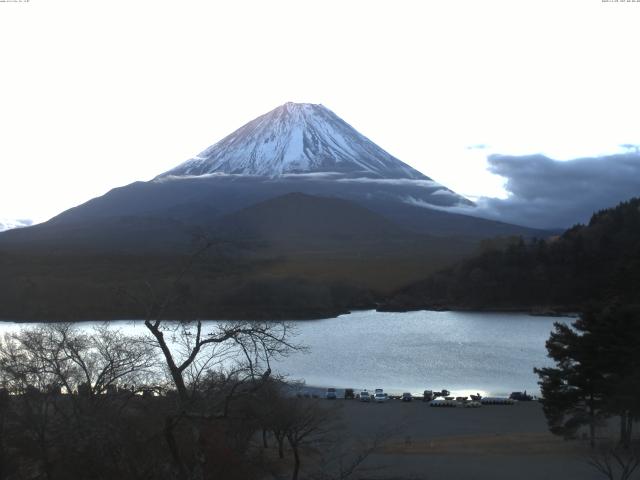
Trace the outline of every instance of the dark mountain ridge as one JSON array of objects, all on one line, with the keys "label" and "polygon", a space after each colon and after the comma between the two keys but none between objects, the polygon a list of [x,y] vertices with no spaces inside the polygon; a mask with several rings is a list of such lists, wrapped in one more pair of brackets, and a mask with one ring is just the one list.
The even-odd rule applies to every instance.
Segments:
[{"label": "dark mountain ridge", "polygon": [[[405,197],[420,198],[426,194],[422,185],[361,182],[342,182],[335,180],[289,178],[277,179],[249,176],[213,176],[150,182],[139,182],[112,190],[106,194],[64,212],[45,223],[27,228],[0,233],[0,249],[33,247],[39,250],[69,248],[92,251],[106,250],[138,252],[148,249],[169,251],[190,249],[194,231],[214,231],[226,216],[260,202],[291,193],[300,192],[310,195],[347,200],[378,214],[409,232],[445,237],[455,236],[478,239],[509,235],[546,237],[550,232],[417,206],[398,200]],[[446,201],[446,195],[431,195],[433,203]],[[144,225],[153,226],[146,235]]]},{"label": "dark mountain ridge", "polygon": [[[209,232],[193,231],[191,237],[184,224],[132,217],[111,218],[112,224],[103,219],[92,229],[76,228],[78,224],[61,222],[56,230],[34,228],[33,232],[43,235],[39,249],[28,243],[35,233],[22,240],[19,230],[10,235],[15,241],[11,248],[0,248],[0,318],[47,321],[122,318],[140,318],[146,312],[139,304],[125,301],[133,297],[145,298],[148,283],[160,297],[176,288],[173,281],[204,238],[211,246],[180,283],[180,290],[188,293],[188,301],[166,310],[174,318],[312,318],[335,315],[356,308],[374,308],[377,300],[384,292],[418,278],[431,268],[440,267],[473,250],[475,243],[461,239],[441,238],[407,232],[386,218],[347,200],[293,193],[263,201],[222,217]],[[169,234],[175,235],[176,248],[167,250]],[[135,249],[131,249],[133,234],[138,234]],[[124,232],[129,236],[119,245]],[[89,230],[94,237],[83,237]]]}]

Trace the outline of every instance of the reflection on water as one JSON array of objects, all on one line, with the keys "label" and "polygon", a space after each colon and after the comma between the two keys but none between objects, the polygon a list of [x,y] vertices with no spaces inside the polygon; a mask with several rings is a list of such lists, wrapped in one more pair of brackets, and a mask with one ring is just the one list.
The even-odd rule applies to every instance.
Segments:
[{"label": "reflection on water", "polygon": [[[276,363],[273,370],[294,379],[303,379],[309,385],[373,390],[380,387],[391,393],[408,391],[421,394],[424,389],[436,390],[449,389],[452,395],[467,395],[478,392],[484,395],[501,395],[516,391],[538,392],[537,380],[532,367],[550,365],[544,346],[555,321],[567,323],[572,319],[531,316],[511,313],[423,312],[392,313],[386,312],[363,311],[324,320],[295,322],[297,334],[296,341],[309,347],[308,353],[296,353]],[[142,322],[118,322],[111,323],[121,329],[139,334],[146,331]],[[18,330],[21,324],[3,323],[0,327],[0,332]],[[83,323],[80,328],[88,328],[92,323]]]}]

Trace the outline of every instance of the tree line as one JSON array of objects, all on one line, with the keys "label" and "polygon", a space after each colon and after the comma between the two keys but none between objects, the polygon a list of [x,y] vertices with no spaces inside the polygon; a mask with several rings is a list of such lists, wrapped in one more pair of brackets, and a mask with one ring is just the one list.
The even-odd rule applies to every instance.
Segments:
[{"label": "tree line", "polygon": [[416,309],[434,307],[476,309],[514,309],[579,311],[591,301],[607,302],[615,298],[628,303],[640,303],[640,198],[634,198],[615,207],[596,212],[587,225],[576,225],[557,237],[526,240],[520,237],[488,240],[483,243],[480,253],[451,267],[432,275],[424,280],[408,286],[399,291],[384,306],[389,309]]}]

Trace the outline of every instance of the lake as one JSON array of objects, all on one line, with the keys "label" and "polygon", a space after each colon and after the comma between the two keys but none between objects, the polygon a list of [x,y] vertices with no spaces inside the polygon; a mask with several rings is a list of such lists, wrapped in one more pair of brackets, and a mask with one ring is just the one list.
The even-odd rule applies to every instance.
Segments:
[{"label": "lake", "polygon": [[[296,353],[274,365],[274,370],[289,377],[306,381],[307,385],[371,390],[380,387],[392,393],[407,391],[420,394],[424,389],[439,390],[446,388],[455,395],[479,392],[484,395],[503,395],[515,391],[538,392],[537,377],[533,372],[533,368],[552,364],[546,356],[545,342],[548,338],[554,322],[571,323],[571,318],[542,317],[516,313],[442,312],[426,311],[397,313],[393,312],[359,311],[330,319],[294,322],[297,333],[295,341],[309,347],[308,353]],[[112,324],[126,331],[145,332],[142,322],[117,321]],[[4,321],[0,326],[0,332],[14,331],[25,325]],[[86,322],[79,325],[85,328],[92,324]]]}]

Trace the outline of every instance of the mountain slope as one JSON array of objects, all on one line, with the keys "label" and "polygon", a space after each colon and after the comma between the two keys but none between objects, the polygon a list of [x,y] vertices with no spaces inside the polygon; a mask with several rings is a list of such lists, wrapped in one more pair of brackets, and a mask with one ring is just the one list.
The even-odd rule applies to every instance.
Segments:
[{"label": "mountain slope", "polygon": [[[199,257],[180,283],[180,289],[189,294],[187,303],[169,307],[166,313],[174,318],[310,318],[334,315],[356,308],[374,308],[377,297],[419,278],[427,271],[444,266],[472,251],[475,242],[418,235],[406,231],[382,216],[346,200],[293,193],[260,202],[219,218],[211,227],[208,237],[212,244],[206,255]],[[145,313],[140,304],[127,302],[130,297],[147,298],[149,285],[160,298],[175,288],[174,281],[195,248],[183,224],[140,217],[115,218],[107,217],[92,225],[88,220],[81,224],[60,222],[55,229],[35,226],[25,235],[25,230],[9,232],[2,238],[14,240],[13,248],[0,248],[0,319],[59,320],[138,318]]]},{"label": "mountain slope", "polygon": [[411,236],[386,218],[354,203],[342,199],[321,197],[295,192],[266,200],[226,216],[221,219],[217,234],[228,237],[240,235],[258,237],[275,243],[285,239],[297,242],[314,243],[330,240],[342,242],[355,241],[369,241],[373,239],[379,242],[384,240],[401,238]]}]

